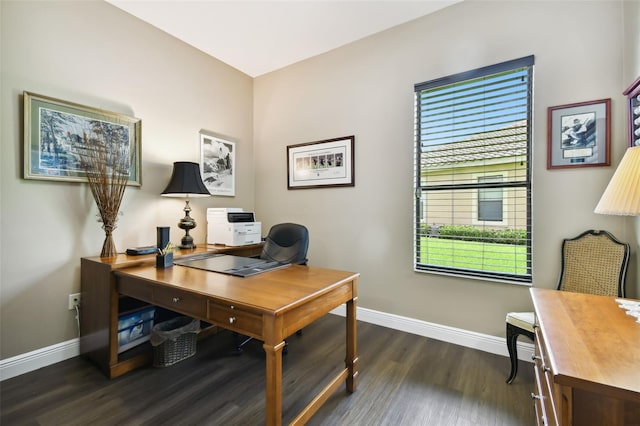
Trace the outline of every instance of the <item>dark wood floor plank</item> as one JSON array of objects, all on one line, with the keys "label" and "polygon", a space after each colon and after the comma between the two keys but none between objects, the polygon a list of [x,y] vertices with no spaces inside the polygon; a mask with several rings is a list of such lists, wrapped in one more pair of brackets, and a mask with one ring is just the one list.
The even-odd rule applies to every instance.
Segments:
[{"label": "dark wood floor plank", "polygon": [[[0,425],[62,425],[259,425],[264,423],[264,354],[261,341],[251,341],[240,356],[231,355],[235,340],[231,333],[223,332],[199,342],[196,356],[166,368],[143,368],[110,381],[94,366],[80,356],[0,383]],[[534,383],[531,365],[522,365],[516,381],[510,385],[503,383],[510,367],[507,358],[365,323],[358,322],[359,375],[357,392],[351,394],[339,389],[310,421],[308,425],[408,425],[457,425],[528,426],[534,423],[533,405],[529,396]],[[283,359],[283,421],[288,424],[326,382],[326,377],[335,375],[344,365],[346,332],[343,317],[328,315],[304,330],[302,335],[289,337],[289,354]]]}]

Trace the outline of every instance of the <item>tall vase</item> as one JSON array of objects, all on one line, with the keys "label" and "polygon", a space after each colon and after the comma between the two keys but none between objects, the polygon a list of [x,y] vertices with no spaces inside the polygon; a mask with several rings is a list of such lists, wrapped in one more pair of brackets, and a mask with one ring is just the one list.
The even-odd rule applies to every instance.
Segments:
[{"label": "tall vase", "polygon": [[104,225],[103,228],[105,231],[105,238],[102,249],[100,257],[112,257],[117,255],[117,251],[113,240],[112,233],[115,226],[110,226]]}]

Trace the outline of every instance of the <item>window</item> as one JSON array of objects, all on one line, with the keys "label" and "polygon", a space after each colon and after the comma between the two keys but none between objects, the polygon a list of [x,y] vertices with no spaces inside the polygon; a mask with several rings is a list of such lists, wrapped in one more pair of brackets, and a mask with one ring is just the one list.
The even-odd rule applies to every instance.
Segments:
[{"label": "window", "polygon": [[415,85],[416,112],[415,255],[415,271],[435,272],[522,283],[531,283],[531,181],[530,158],[531,141],[533,56],[530,56]]},{"label": "window", "polygon": [[[487,221],[502,222],[503,218],[503,192],[501,187],[494,187],[484,188],[482,187],[478,189],[477,218],[478,221]],[[502,182],[502,176],[482,176],[478,178],[478,182],[481,186],[483,183],[496,182]]]}]

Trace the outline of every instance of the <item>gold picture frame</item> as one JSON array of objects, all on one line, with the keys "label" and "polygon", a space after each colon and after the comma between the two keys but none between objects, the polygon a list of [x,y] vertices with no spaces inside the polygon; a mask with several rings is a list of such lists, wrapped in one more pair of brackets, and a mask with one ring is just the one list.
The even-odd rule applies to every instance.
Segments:
[{"label": "gold picture frame", "polygon": [[81,169],[79,157],[74,146],[81,144],[85,135],[92,132],[92,123],[99,122],[108,129],[117,128],[122,136],[121,149],[127,150],[130,158],[129,176],[127,186],[141,186],[141,120],[136,118],[25,91],[23,92],[24,112],[24,179],[31,179],[75,182],[87,182],[86,173]]}]

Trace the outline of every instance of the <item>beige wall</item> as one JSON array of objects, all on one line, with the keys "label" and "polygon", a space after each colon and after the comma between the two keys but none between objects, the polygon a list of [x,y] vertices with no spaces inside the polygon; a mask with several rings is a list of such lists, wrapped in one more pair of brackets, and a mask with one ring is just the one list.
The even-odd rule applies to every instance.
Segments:
[{"label": "beige wall", "polygon": [[[265,228],[279,221],[292,220],[308,224],[312,234],[310,264],[361,271],[359,306],[499,336],[503,335],[504,315],[510,309],[530,309],[527,287],[412,272],[413,84],[528,54],[536,55],[535,81],[534,204],[534,285],[552,288],[557,281],[559,240],[588,228],[606,229],[633,244],[636,257],[639,237],[638,220],[604,216],[591,213],[615,167],[554,171],[546,171],[546,107],[612,97],[613,140],[612,164],[617,164],[625,149],[626,122],[622,91],[640,71],[638,47],[638,2],[609,2],[545,2],[481,2],[468,0],[449,9],[254,80],[103,2],[0,1],[1,28],[0,231],[0,355],[2,359],[72,339],[76,334],[74,314],[66,310],[67,294],[79,291],[79,257],[99,254],[104,234],[95,220],[96,208],[86,185],[22,179],[21,91],[26,90],[142,118],[143,187],[127,189],[115,241],[118,249],[155,242],[155,225],[171,225],[174,242],[183,234],[175,225],[182,214],[182,201],[158,197],[169,177],[173,160],[199,161],[198,132],[202,127],[237,139],[239,171],[236,196],[193,200],[197,241],[204,241],[205,207],[221,206],[254,207]],[[286,191],[286,145],[355,134],[356,138],[356,187],[350,188]],[[628,286],[637,297],[640,293],[635,262]],[[581,21],[582,32],[567,24],[567,15]],[[636,42],[623,44],[623,34]]]},{"label": "beige wall", "polygon": [[[607,229],[622,240],[636,240],[625,219],[592,213],[615,167],[547,171],[547,107],[612,97],[612,164],[617,164],[626,147],[626,121],[622,79],[623,51],[622,37],[623,19],[622,3],[607,1],[583,2],[540,1],[496,2],[471,0],[254,80],[254,129],[256,161],[256,207],[267,224],[289,219],[309,225],[311,236],[309,263],[361,272],[358,306],[502,337],[506,311],[531,309],[528,287],[414,272],[412,268],[413,173],[414,129],[413,84],[479,67],[535,54],[533,172],[533,262],[535,286],[553,288],[558,284],[560,240],[590,228]],[[355,134],[356,187],[287,191],[285,154],[287,145],[338,137]],[[629,277],[629,294],[640,295],[636,276]]]},{"label": "beige wall", "polygon": [[215,197],[192,200],[193,214],[199,225],[192,233],[197,243],[205,240],[205,207],[238,206],[252,209],[254,186],[252,137],[252,79],[102,1],[18,2],[1,0],[1,75],[1,163],[0,289],[2,298],[0,311],[1,359],[69,340],[77,336],[74,313],[67,310],[67,295],[79,291],[80,257],[99,255],[104,235],[96,218],[97,210],[88,186],[83,184],[22,179],[22,94],[23,90],[138,117],[142,120],[142,188],[126,188],[118,226],[114,234],[116,247],[121,251],[132,246],[155,244],[155,226],[171,226],[171,239],[177,243],[184,233],[176,227],[183,214],[184,200],[159,197],[169,180],[173,161],[200,161],[199,132],[203,128],[237,139],[237,197]]}]

